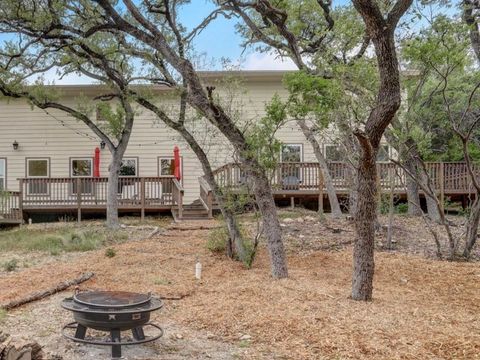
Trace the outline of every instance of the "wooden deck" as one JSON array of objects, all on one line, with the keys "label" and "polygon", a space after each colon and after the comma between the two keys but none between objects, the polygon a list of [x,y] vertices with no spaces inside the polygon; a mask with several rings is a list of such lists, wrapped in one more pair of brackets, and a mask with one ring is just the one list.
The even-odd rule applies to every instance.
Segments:
[{"label": "wooden deck", "polygon": [[[29,178],[19,180],[19,192],[3,192],[0,198],[0,224],[11,224],[22,223],[25,216],[31,213],[56,212],[76,212],[79,220],[82,216],[82,212],[93,211],[106,211],[108,178]],[[174,211],[176,218],[182,218],[184,209],[183,199],[184,189],[177,179],[172,176],[160,177],[125,177],[120,179],[118,190],[119,211],[138,211],[143,218],[146,211]],[[292,163],[280,163],[270,175],[274,196],[281,198],[290,198],[315,197],[322,202],[325,195],[323,179],[318,163],[310,162]],[[475,192],[465,163],[461,162],[449,163],[433,162],[426,165],[436,191],[442,199],[448,196],[468,196]],[[377,163],[378,185],[382,192],[389,193],[393,183],[395,195],[405,195],[406,175],[403,170],[392,163]],[[215,179],[221,187],[234,192],[238,192],[249,184],[249,180],[238,164],[226,164],[215,171]],[[354,174],[345,163],[333,162],[328,165],[338,196],[347,195],[353,185]],[[204,179],[199,179],[200,195],[198,201],[208,213],[208,217],[212,217],[212,211],[216,208],[212,191]]]},{"label": "wooden deck", "polygon": [[[321,196],[325,194],[325,189],[322,175],[318,163],[310,162],[291,162],[287,163],[279,163],[275,170],[269,174],[274,195],[281,196]],[[452,195],[469,195],[475,193],[465,162],[431,162],[425,164],[432,181],[432,185],[441,198]],[[405,195],[407,174],[399,167],[392,163],[377,163],[377,178],[379,189],[388,194],[393,186],[395,194]],[[216,181],[224,188],[236,192],[248,185],[248,180],[243,170],[236,164],[227,164],[215,171]],[[329,169],[338,195],[348,195],[353,185],[354,175],[347,164],[340,162],[330,162]],[[476,172],[480,177],[480,169]]]},{"label": "wooden deck", "polygon": [[[108,178],[42,178],[30,179],[20,179],[20,192],[6,192],[0,200],[0,223],[22,223],[25,214],[43,212],[62,212],[73,211],[77,213],[77,218],[81,220],[82,212],[91,211],[105,211],[107,202],[107,190]],[[164,176],[160,177],[126,177],[120,179],[118,189],[119,210],[130,211],[138,211],[143,218],[146,211],[156,211],[178,209],[180,214],[183,207],[183,199],[184,191],[182,186],[178,180],[172,176]]]}]

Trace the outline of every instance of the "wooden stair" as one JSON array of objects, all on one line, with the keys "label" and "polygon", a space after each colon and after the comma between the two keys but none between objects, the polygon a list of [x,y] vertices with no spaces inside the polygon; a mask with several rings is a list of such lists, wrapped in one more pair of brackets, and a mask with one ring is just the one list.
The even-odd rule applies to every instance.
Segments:
[{"label": "wooden stair", "polygon": [[180,219],[177,209],[172,209],[172,213],[176,221],[189,220],[206,220],[210,219],[208,211],[204,207],[199,199],[198,199],[191,203],[192,204],[187,204],[183,206],[183,213]]}]

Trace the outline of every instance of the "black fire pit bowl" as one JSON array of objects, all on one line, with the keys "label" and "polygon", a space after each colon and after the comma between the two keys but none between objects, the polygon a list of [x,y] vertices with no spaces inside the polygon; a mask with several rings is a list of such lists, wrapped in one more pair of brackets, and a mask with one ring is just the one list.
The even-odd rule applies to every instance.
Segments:
[{"label": "black fire pit bowl", "polygon": [[[79,292],[72,297],[64,299],[61,304],[63,308],[73,312],[75,322],[66,325],[63,329],[63,336],[74,341],[92,344],[112,346],[112,358],[121,358],[121,345],[134,345],[155,340],[163,336],[163,330],[157,325],[150,323],[150,313],[161,308],[164,303],[159,299],[154,298],[149,294],[140,294],[128,292],[98,291]],[[85,336],[88,328],[106,332],[110,332],[111,341],[91,339],[86,340]],[[122,341],[120,332],[131,330],[133,337],[133,341]],[[143,328],[148,326],[157,329],[157,335],[149,337],[145,336]],[[69,335],[67,329],[75,329],[75,336]]]}]

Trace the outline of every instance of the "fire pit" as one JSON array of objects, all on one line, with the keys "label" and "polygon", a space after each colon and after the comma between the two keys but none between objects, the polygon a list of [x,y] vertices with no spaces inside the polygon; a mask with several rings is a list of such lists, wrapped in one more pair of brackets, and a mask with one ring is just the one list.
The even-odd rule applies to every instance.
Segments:
[{"label": "fire pit", "polygon": [[[112,358],[121,358],[121,345],[133,345],[153,341],[163,336],[163,329],[157,325],[150,322],[150,312],[160,309],[163,305],[162,301],[153,297],[149,294],[142,294],[127,292],[103,291],[78,292],[72,297],[64,299],[62,303],[63,308],[73,312],[75,321],[64,326],[62,332],[65,337],[74,341],[91,344],[112,346]],[[111,333],[109,339],[95,338],[86,338],[87,328]],[[145,336],[144,327],[154,328],[157,333],[153,336]],[[133,339],[121,338],[121,331],[132,331]],[[75,331],[74,335],[69,334],[73,328]]]}]

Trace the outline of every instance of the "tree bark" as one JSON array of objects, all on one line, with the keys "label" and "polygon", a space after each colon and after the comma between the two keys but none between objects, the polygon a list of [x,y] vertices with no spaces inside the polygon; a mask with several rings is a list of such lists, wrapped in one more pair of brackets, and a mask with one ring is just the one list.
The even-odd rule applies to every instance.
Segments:
[{"label": "tree bark", "polygon": [[394,181],[392,178],[390,181],[390,189],[389,210],[388,222],[387,241],[387,249],[392,249],[393,237],[393,231],[394,209],[395,211],[394,202],[394,193],[395,188]]},{"label": "tree bark", "polygon": [[323,175],[324,182],[327,192],[331,208],[333,218],[338,219],[342,217],[342,213],[336,192],[328,167],[328,165],[318,142],[315,137],[312,129],[307,125],[305,120],[296,120],[305,137],[309,142],[313,149]]},{"label": "tree bark", "polygon": [[[408,176],[406,178],[406,184],[408,207],[408,215],[413,216],[422,216],[423,212],[421,208],[420,202],[419,187],[415,180]],[[415,159],[407,155],[407,156],[404,162],[404,166],[413,174],[418,174],[416,163]]]},{"label": "tree bark", "polygon": [[376,156],[366,153],[362,150],[358,173],[358,200],[355,218],[356,240],[354,245],[352,291],[352,298],[355,300],[362,300],[367,301],[372,299],[374,268],[374,254],[375,224],[377,205],[376,163],[375,160]]},{"label": "tree bark", "polygon": [[271,270],[273,278],[284,278],[288,276],[287,266],[284,248],[282,240],[282,232],[278,218],[276,205],[273,198],[271,187],[266,175],[260,177],[258,174],[252,178],[254,179],[253,190],[255,195],[258,208],[262,215],[263,226],[268,243],[268,248],[271,261]]},{"label": "tree bark", "polygon": [[106,210],[107,222],[107,227],[114,230],[120,228],[118,209],[118,198],[119,176],[122,160],[122,158],[118,152],[114,151],[112,155],[112,159],[109,168],[108,180],[107,189],[107,206]]},{"label": "tree bark", "polygon": [[[433,198],[432,197],[425,194],[425,196],[427,207],[427,212],[430,219],[435,222],[440,223],[441,221],[441,216],[438,207],[437,201]],[[423,166],[419,166],[420,174],[420,179],[425,187],[429,187],[433,190],[435,190],[432,185],[430,179]]]},{"label": "tree bark", "polygon": [[469,32],[471,44],[478,62],[480,63],[480,34],[478,24],[473,10],[478,10],[478,2],[470,0],[464,0],[462,5],[463,9],[463,19],[469,28]]},{"label": "tree bark", "polygon": [[354,264],[352,284],[352,299],[367,301],[372,299],[374,268],[374,249],[375,235],[374,228],[376,216],[377,187],[376,182],[376,158],[380,142],[386,129],[391,122],[400,106],[401,99],[400,92],[400,77],[394,37],[395,29],[401,17],[411,4],[412,0],[399,0],[395,3],[386,18],[374,0],[353,0],[353,5],[362,17],[366,26],[367,35],[372,39],[375,50],[380,78],[380,84],[377,95],[376,103],[367,120],[364,131],[357,130],[355,134],[361,147],[361,152],[358,176],[358,202],[355,223],[357,237],[354,247]]}]

